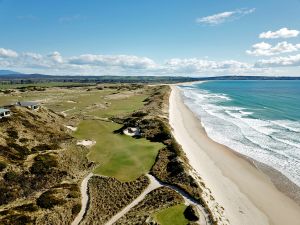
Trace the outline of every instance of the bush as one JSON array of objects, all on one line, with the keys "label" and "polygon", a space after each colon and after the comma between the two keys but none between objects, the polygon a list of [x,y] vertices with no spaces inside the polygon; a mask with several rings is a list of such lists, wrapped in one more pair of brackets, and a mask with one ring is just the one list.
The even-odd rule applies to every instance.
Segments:
[{"label": "bush", "polygon": [[41,207],[42,208],[50,209],[57,205],[61,205],[65,203],[65,200],[61,199],[60,199],[56,196],[55,195],[55,191],[51,190],[43,193],[37,200],[37,205]]},{"label": "bush", "polygon": [[12,171],[7,171],[9,172],[5,173],[4,177],[5,181],[10,182],[17,182],[19,178],[19,176],[16,172]]},{"label": "bush", "polygon": [[11,142],[7,144],[10,148],[12,148],[18,152],[18,156],[22,159],[23,159],[28,155],[30,154],[30,150],[27,147],[23,146],[20,145],[16,143]]},{"label": "bush", "polygon": [[184,168],[181,162],[175,160],[173,161],[168,162],[167,166],[167,170],[170,174],[171,176],[175,176],[183,172],[184,170]]},{"label": "bush", "polygon": [[7,167],[7,163],[6,163],[2,161],[0,161],[0,172],[1,172]]},{"label": "bush", "polygon": [[58,163],[55,157],[49,154],[44,154],[46,155],[39,155],[34,158],[34,162],[30,170],[33,174],[39,175],[43,175],[48,173],[49,171],[50,173],[50,169],[54,167],[57,167]]},{"label": "bush", "polygon": [[47,150],[54,150],[59,148],[59,145],[57,144],[52,144],[50,145],[46,144],[42,144],[38,145],[32,148],[31,151],[34,152],[42,151]]},{"label": "bush", "polygon": [[77,204],[73,206],[72,210],[72,214],[75,215],[76,215],[80,212],[81,208],[81,204]]},{"label": "bush", "polygon": [[79,198],[80,197],[80,193],[76,191],[70,191],[70,192],[67,197],[70,198]]},{"label": "bush", "polygon": [[12,187],[2,183],[1,185],[0,183],[0,205],[5,204],[14,200],[19,196],[20,190],[19,190],[16,188],[12,188]]},{"label": "bush", "polygon": [[14,139],[18,139],[18,132],[15,130],[10,129],[8,130],[7,131],[9,137]]},{"label": "bush", "polygon": [[30,140],[26,138],[21,138],[18,140],[22,143],[28,142]]},{"label": "bush", "polygon": [[133,113],[132,116],[135,117],[143,117],[147,115],[149,113],[142,111],[137,111]]},{"label": "bush", "polygon": [[3,219],[1,224],[6,225],[17,225],[34,224],[31,222],[33,222],[31,218],[31,217],[24,215],[9,215],[7,216]]},{"label": "bush", "polygon": [[190,205],[185,209],[184,214],[185,218],[189,220],[190,221],[197,221],[199,220],[199,216],[196,209],[195,210],[195,206],[191,205]]},{"label": "bush", "polygon": [[36,204],[30,203],[31,204],[27,204],[15,207],[14,210],[21,211],[29,212],[33,212],[38,210],[38,208]]}]

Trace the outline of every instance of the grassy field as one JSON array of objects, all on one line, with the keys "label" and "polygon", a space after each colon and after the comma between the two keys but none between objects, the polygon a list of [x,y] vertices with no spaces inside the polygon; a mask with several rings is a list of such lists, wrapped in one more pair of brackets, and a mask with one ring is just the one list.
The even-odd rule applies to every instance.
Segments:
[{"label": "grassy field", "polygon": [[126,135],[114,134],[113,131],[120,128],[120,125],[110,122],[86,120],[80,123],[78,129],[74,134],[77,139],[91,139],[96,141],[96,145],[92,147],[91,151],[88,158],[99,163],[99,165],[94,172],[102,175],[114,177],[121,181],[129,181],[134,180],[143,174],[147,173],[150,169],[154,162],[159,149],[163,147],[163,144],[150,142],[144,139],[135,139]]},{"label": "grassy field", "polygon": [[[121,128],[121,125],[111,122],[107,122],[99,120],[84,120],[79,124],[78,129],[74,134],[75,137],[79,139],[91,139],[96,141],[95,147],[93,146],[89,155],[88,154],[89,159],[98,163],[99,165],[94,172],[102,175],[114,177],[121,181],[131,181],[148,172],[154,163],[158,150],[164,146],[160,143],[155,143],[148,141],[145,139],[137,139],[124,135],[116,134],[112,133],[116,130]],[[125,114],[138,109],[143,106],[143,100],[147,97],[146,93],[141,94],[123,93],[113,94],[110,92],[97,98],[98,104],[105,104],[106,108],[101,109],[96,107],[86,112],[90,115],[97,116],[103,118],[108,118],[115,115]],[[86,104],[91,101],[95,101],[90,98],[83,102]]]},{"label": "grassy field", "polygon": [[78,130],[73,135],[79,139],[87,139],[96,141],[96,145],[92,147],[88,157],[92,160],[100,164],[94,172],[100,174],[114,177],[122,181],[134,180],[141,175],[148,172],[155,161],[158,150],[164,146],[162,144],[150,142],[144,139],[137,139],[124,135],[114,134],[113,131],[119,129],[121,125],[111,122],[106,122],[96,118],[109,118],[115,115],[123,115],[134,111],[142,107],[144,103],[143,101],[148,97],[150,91],[146,88],[138,91],[130,90],[120,90],[107,88],[103,90],[92,89],[88,91],[88,88],[81,87],[79,88],[60,88],[56,87],[40,91],[16,92],[9,95],[0,94],[0,105],[10,104],[19,101],[38,101],[42,102],[44,106],[59,113],[65,111],[68,117],[80,118],[85,117],[78,125]]},{"label": "grassy field", "polygon": [[179,204],[162,210],[158,212],[153,215],[154,220],[160,224],[161,225],[186,225],[190,222],[184,217],[184,214],[183,214],[187,206],[183,204]]},{"label": "grassy field", "polygon": [[70,86],[68,87],[77,86],[87,86],[95,84],[93,83],[85,83],[67,82],[42,82],[40,83],[21,84],[14,84],[4,83],[0,83],[0,89],[6,90],[4,89],[12,89],[26,87],[34,86],[37,87],[55,87]]}]

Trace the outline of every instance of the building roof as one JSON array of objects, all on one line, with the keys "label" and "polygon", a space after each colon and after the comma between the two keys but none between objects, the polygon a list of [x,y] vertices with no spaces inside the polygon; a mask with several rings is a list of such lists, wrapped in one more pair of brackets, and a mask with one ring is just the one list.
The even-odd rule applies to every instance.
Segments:
[{"label": "building roof", "polygon": [[0,113],[7,112],[11,111],[8,109],[0,108]]},{"label": "building roof", "polygon": [[35,106],[39,104],[36,102],[30,102],[24,101],[22,102],[18,102],[17,104],[24,107],[33,106]]}]

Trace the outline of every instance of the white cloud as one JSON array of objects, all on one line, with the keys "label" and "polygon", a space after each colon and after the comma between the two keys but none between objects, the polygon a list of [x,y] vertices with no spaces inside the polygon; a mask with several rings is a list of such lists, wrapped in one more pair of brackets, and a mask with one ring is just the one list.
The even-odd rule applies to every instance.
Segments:
[{"label": "white cloud", "polygon": [[228,11],[212,15],[196,19],[196,22],[200,24],[217,25],[228,21],[233,20],[254,12],[255,10],[255,8],[251,8],[253,9],[240,9],[233,11]]},{"label": "white cloud", "polygon": [[282,38],[286,38],[297,37],[299,35],[299,31],[297,30],[290,30],[287,28],[282,28],[276,31],[270,31],[264,32],[259,35],[259,38],[270,39]]},{"label": "white cloud", "polygon": [[261,42],[253,45],[251,50],[247,50],[246,53],[250,55],[259,56],[269,56],[278,55],[278,54],[294,52],[300,50],[300,44],[292,44],[285,41],[279,43],[274,46],[273,46],[270,44],[265,42]]},{"label": "white cloud", "polygon": [[86,54],[78,56],[77,56],[70,58],[69,62],[70,64],[81,65],[112,66],[116,66],[128,68],[143,69],[150,68],[154,68],[156,65],[154,61],[146,57],[140,57],[128,55],[101,55]]},{"label": "white cloud", "polygon": [[[64,75],[174,75],[189,76],[187,75],[199,76],[236,75],[241,75],[274,74],[275,69],[271,69],[277,64],[287,66],[297,65],[297,57],[300,58],[300,56],[287,58],[275,58],[270,61],[260,61],[255,64],[242,62],[234,60],[210,60],[207,58],[202,59],[196,58],[172,58],[162,63],[158,63],[151,59],[146,57],[140,57],[132,55],[103,55],[87,54],[69,57],[65,57],[60,53],[55,51],[50,54],[46,55],[30,52],[18,53],[12,50],[9,51],[5,50],[5,57],[0,58],[0,68],[13,69],[17,71],[31,73],[38,73]],[[258,44],[262,48],[269,49],[269,44]],[[13,57],[7,57],[8,54]]]},{"label": "white cloud", "polygon": [[48,56],[53,62],[58,63],[63,63],[63,59],[60,53],[56,51],[53,52],[48,55]]},{"label": "white cloud", "polygon": [[18,56],[17,52],[14,51],[9,49],[0,48],[0,58],[13,58]]},{"label": "white cloud", "polygon": [[298,55],[293,55],[285,57],[275,57],[268,59],[261,60],[256,63],[255,66],[256,67],[291,67],[295,67],[300,66],[300,54],[296,54]]},{"label": "white cloud", "polygon": [[246,72],[247,70],[251,71],[251,65],[247,63],[231,60],[218,61],[202,59],[194,58],[182,59],[174,58],[176,59],[171,59],[169,60],[163,65],[165,70],[176,74],[187,74],[185,73],[192,74],[208,74],[215,73],[238,74]]}]

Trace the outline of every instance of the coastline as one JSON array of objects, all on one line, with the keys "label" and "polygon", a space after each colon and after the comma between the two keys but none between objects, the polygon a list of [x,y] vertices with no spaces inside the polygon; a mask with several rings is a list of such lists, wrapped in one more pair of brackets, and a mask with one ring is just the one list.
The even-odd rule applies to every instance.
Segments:
[{"label": "coastline", "polygon": [[225,208],[225,214],[228,218],[231,224],[243,225],[252,224],[290,224],[288,225],[298,224],[300,219],[300,206],[294,201],[278,190],[267,175],[255,167],[253,163],[226,147],[211,140],[207,135],[199,120],[195,116],[184,104],[181,97],[180,90],[175,86],[171,86],[172,90],[170,97],[170,124],[173,130],[174,135],[179,144],[181,144],[191,165],[203,179],[207,187],[211,190],[213,195],[218,203]]}]

